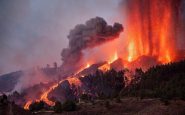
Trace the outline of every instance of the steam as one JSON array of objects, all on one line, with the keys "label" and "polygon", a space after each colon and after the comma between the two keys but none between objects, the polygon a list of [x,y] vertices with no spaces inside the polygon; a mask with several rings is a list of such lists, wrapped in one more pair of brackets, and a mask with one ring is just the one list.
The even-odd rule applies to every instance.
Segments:
[{"label": "steam", "polygon": [[75,26],[75,28],[71,30],[68,36],[69,41],[69,45],[68,48],[63,49],[62,53],[61,54],[63,63],[62,65],[63,69],[65,68],[75,70],[77,69],[79,65],[78,63],[81,61],[82,57],[82,50],[84,50],[88,48],[92,48],[96,46],[98,46],[109,41],[111,41],[119,37],[119,34],[123,31],[123,27],[122,25],[118,23],[114,23],[114,25],[112,26],[107,24],[107,23],[104,19],[100,17],[96,17],[89,20],[84,24],[80,24]]}]

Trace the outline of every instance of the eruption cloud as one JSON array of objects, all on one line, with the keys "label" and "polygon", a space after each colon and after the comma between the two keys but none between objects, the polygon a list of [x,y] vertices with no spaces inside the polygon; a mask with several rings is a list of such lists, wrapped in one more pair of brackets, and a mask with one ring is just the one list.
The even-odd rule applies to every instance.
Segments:
[{"label": "eruption cloud", "polygon": [[63,63],[62,65],[62,69],[68,70],[73,71],[77,70],[79,68],[80,64],[79,64],[83,56],[83,55],[82,51],[88,48],[92,48],[103,44],[109,41],[111,41],[119,37],[119,34],[123,31],[123,27],[122,25],[118,23],[114,23],[114,25],[112,26],[107,24],[107,23],[104,19],[100,17],[96,17],[89,20],[84,24],[80,24],[75,26],[75,28],[71,30],[68,36],[69,41],[69,45],[68,48],[63,49],[62,53],[61,54]]}]

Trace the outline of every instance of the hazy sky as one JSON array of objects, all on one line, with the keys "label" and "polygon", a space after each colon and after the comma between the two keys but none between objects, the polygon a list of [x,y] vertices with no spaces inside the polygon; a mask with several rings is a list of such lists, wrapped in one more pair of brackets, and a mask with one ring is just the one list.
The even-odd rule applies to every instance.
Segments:
[{"label": "hazy sky", "polygon": [[45,66],[48,62],[51,66],[55,60],[61,65],[60,55],[62,48],[67,47],[68,42],[67,37],[70,30],[77,24],[83,23],[87,20],[96,16],[103,17],[107,22],[111,24],[115,21],[120,21],[119,14],[119,6],[120,0],[0,0],[0,74],[35,66]]}]

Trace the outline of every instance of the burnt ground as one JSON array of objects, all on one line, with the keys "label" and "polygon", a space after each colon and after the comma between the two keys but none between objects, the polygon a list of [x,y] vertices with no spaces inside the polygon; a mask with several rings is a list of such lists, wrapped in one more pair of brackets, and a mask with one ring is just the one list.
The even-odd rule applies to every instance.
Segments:
[{"label": "burnt ground", "polygon": [[79,109],[77,111],[69,112],[63,112],[59,114],[51,112],[42,112],[35,114],[38,115],[185,115],[185,101],[179,100],[174,101],[169,101],[169,103],[170,104],[166,105],[164,103],[157,99],[145,99],[129,98],[125,98],[120,100],[122,101],[118,103],[115,99],[111,100],[98,100],[93,103],[85,103],[85,102],[78,104]]}]

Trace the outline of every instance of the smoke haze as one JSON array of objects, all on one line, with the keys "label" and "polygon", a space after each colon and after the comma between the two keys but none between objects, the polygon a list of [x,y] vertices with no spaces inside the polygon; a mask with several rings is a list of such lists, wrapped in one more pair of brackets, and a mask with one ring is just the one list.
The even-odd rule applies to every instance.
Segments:
[{"label": "smoke haze", "polygon": [[61,64],[61,60],[60,53],[63,48],[67,47],[68,41],[66,38],[71,28],[73,28],[77,24],[83,23],[87,20],[93,17],[99,16],[104,17],[111,25],[113,22],[117,22],[116,20],[118,16],[118,5],[120,2],[120,0],[78,0],[78,3],[74,0],[12,0],[1,0],[0,3],[0,54],[0,74],[2,74],[21,69],[24,69],[39,65],[40,66],[44,66],[48,63],[51,64],[55,61]]},{"label": "smoke haze", "polygon": [[[114,22],[121,22],[125,28],[124,38],[109,44],[110,45],[103,48],[106,49],[111,46],[110,50],[114,49],[116,51],[118,48],[118,55],[121,57],[126,57],[127,50],[127,46],[122,45],[128,42],[125,42],[125,35],[128,30],[127,26],[125,23],[125,15],[121,11],[119,6],[124,7],[128,1],[132,2],[138,0],[78,0],[78,2],[75,0],[12,0],[1,0],[0,3],[0,74],[2,74],[14,71],[19,70],[30,68],[37,65],[41,66],[45,66],[47,63],[51,64],[55,61],[59,63],[58,66],[62,63],[60,54],[62,49],[68,47],[68,41],[67,36],[72,28],[74,28],[76,24],[83,24],[85,21],[97,16],[102,17],[108,22],[106,23],[113,25]],[[185,23],[181,23],[179,31],[181,31],[179,35],[178,33],[177,48],[184,48],[185,44],[184,35],[185,37]],[[103,58],[99,55],[94,56],[93,51],[95,53],[99,50],[101,55],[103,52],[106,58],[107,51],[100,51],[98,48],[93,48],[91,52],[86,52],[86,56],[88,59],[94,57],[98,59]],[[185,19],[185,1],[181,0],[182,2],[180,6],[180,22],[183,22]]]}]

